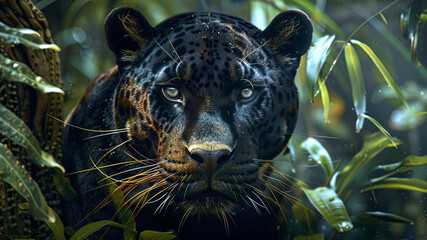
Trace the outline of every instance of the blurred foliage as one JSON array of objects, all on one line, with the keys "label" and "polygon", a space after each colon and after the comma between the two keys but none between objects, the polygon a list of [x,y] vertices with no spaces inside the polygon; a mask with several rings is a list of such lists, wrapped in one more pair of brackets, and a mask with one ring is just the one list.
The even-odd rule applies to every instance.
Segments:
[{"label": "blurred foliage", "polygon": [[[61,48],[64,84],[63,89],[66,93],[65,113],[69,112],[83,93],[89,81],[108,68],[114,66],[114,58],[103,40],[103,22],[109,11],[118,6],[129,6],[139,9],[153,25],[178,13],[203,10],[220,11],[247,19],[260,28],[264,28],[275,15],[284,10],[297,8],[306,11],[314,23],[315,29],[313,48],[303,58],[296,80],[301,92],[301,121],[283,159],[292,159],[293,170],[300,181],[298,185],[305,194],[305,204],[297,203],[292,208],[295,220],[290,225],[294,239],[323,239],[343,236],[347,239],[369,238],[373,234],[378,238],[422,237],[427,223],[425,196],[427,189],[425,180],[427,160],[425,148],[421,143],[426,142],[426,82],[427,78],[424,25],[427,19],[425,1],[420,0],[406,1],[334,1],[260,0],[256,1],[228,0],[172,0],[150,1],[124,0],[42,0],[37,2],[37,6],[42,8],[55,29],[53,36],[56,43]],[[33,216],[47,221],[57,239],[64,239],[64,228],[56,214],[45,204],[35,182],[28,178],[6,146],[1,144],[0,155],[4,168],[0,169],[0,175],[30,202],[22,205],[22,209],[29,209]],[[72,234],[71,239],[82,239],[106,226],[125,228],[125,239],[174,239],[174,232],[143,231],[138,237],[132,215],[125,206],[115,204],[120,213],[120,222],[102,221],[89,224]],[[44,153],[25,128],[25,124],[2,113],[0,125],[2,135],[22,143],[24,147],[35,153],[32,159],[35,163],[61,169],[52,158]],[[20,81],[45,93],[62,91],[45,82],[22,64],[1,56],[2,76],[14,81]],[[0,39],[3,44],[21,44],[31,47],[56,49],[56,45],[41,43],[32,31],[0,27]],[[111,186],[113,202],[121,203],[124,195]],[[407,231],[403,227],[383,228],[384,222],[409,224],[416,219],[413,225],[406,225]],[[362,126],[365,117],[373,122],[374,126]],[[317,165],[321,166],[325,174],[305,174],[318,171]],[[399,27],[404,39],[396,37]],[[313,206],[320,214],[314,213],[309,206]],[[356,121],[352,118],[353,111],[358,116]],[[315,159],[315,165],[305,159]],[[73,190],[65,188],[65,195]],[[66,187],[67,180],[59,181]],[[401,190],[414,190],[409,194]],[[366,9],[378,9],[372,13]],[[387,147],[400,145],[396,149]],[[339,59],[343,52],[345,59]],[[401,142],[391,136],[398,136]],[[5,125],[16,126],[8,129]],[[375,189],[394,189],[381,191]],[[388,101],[379,105],[382,100]]]}]

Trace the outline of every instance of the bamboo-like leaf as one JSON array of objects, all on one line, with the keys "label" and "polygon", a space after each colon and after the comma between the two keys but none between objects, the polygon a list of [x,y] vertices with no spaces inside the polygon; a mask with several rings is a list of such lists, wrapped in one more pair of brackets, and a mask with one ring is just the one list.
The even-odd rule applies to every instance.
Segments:
[{"label": "bamboo-like leaf", "polygon": [[411,111],[412,112],[418,114],[427,114],[427,112],[417,112],[412,109],[409,105],[408,102],[400,88],[397,85],[393,79],[390,75],[385,67],[378,58],[372,50],[365,44],[359,41],[355,40],[351,40],[351,43],[355,44],[362,48],[368,56],[369,56],[376,66],[381,73],[385,80],[403,104],[408,107]]},{"label": "bamboo-like leaf", "polygon": [[324,122],[327,123],[329,119],[329,103],[330,105],[329,94],[326,85],[327,84],[323,81],[319,81],[319,88],[321,95],[322,103],[324,110]]},{"label": "bamboo-like leaf", "polygon": [[395,147],[396,149],[397,147],[397,146],[393,139],[393,138],[386,129],[384,129],[380,123],[373,118],[365,114],[361,114],[361,116],[371,121],[389,140]]},{"label": "bamboo-like leaf", "polygon": [[[126,230],[133,231],[133,230],[126,226],[110,220],[102,220],[100,221],[91,223],[84,226],[74,233],[70,240],[81,240],[87,238],[87,237],[103,228],[103,227],[108,226],[118,227]],[[135,233],[136,235],[136,230]]]},{"label": "bamboo-like leaf", "polygon": [[12,28],[1,22],[0,23],[0,45],[11,44],[22,44],[28,47],[35,49],[51,49],[56,51],[60,51],[60,49],[57,45],[53,44],[45,44],[41,37],[39,33],[31,29],[24,29]]},{"label": "bamboo-like leaf", "polygon": [[0,176],[8,183],[24,198],[29,202],[29,211],[33,217],[43,220],[49,221],[53,223],[56,219],[53,213],[49,208],[47,203],[40,189],[35,181],[31,177],[29,173],[25,170],[25,166],[20,164],[12,154],[12,152],[8,149],[6,145],[0,143]]},{"label": "bamboo-like leaf", "polygon": [[112,201],[116,210],[119,221],[124,225],[132,229],[132,231],[126,230],[124,230],[124,239],[127,240],[131,240],[136,239],[135,236],[134,232],[136,229],[136,223],[133,215],[131,210],[127,204],[125,202],[125,198],[123,193],[116,183],[110,180],[108,180],[108,186],[112,199]]},{"label": "bamboo-like leaf", "polygon": [[53,178],[56,188],[56,189],[65,200],[69,201],[73,199],[73,198],[77,196],[77,194],[73,187],[71,185],[70,180],[66,177],[64,175],[60,168],[55,168],[53,173]]},{"label": "bamboo-like leaf", "polygon": [[357,116],[356,127],[356,133],[360,132],[363,126],[364,118],[360,115],[366,113],[366,93],[362,71],[359,59],[357,53],[354,48],[350,43],[347,43],[345,50],[345,57],[348,71],[351,83],[353,100],[354,105]]},{"label": "bamboo-like leaf", "polygon": [[139,240],[171,240],[176,238],[176,235],[172,232],[161,232],[155,231],[147,230],[140,233]]},{"label": "bamboo-like leaf", "polygon": [[[52,212],[55,217],[55,221],[53,222],[47,221],[45,220],[52,232],[53,233],[56,240],[64,240],[66,239],[64,233],[64,227],[62,222],[57,214],[54,210],[49,207],[49,211]],[[22,203],[18,206],[22,209],[28,210],[29,208],[29,203]]]},{"label": "bamboo-like leaf", "polygon": [[388,22],[384,15],[380,12],[379,14],[386,25],[387,23],[388,25]]},{"label": "bamboo-like leaf", "polygon": [[352,230],[353,226],[349,217],[343,201],[341,200],[333,189],[325,187],[319,187],[313,190],[307,189],[309,188],[301,187],[312,204],[322,215],[338,232],[342,232]]},{"label": "bamboo-like leaf", "polygon": [[389,213],[376,211],[377,212],[365,212],[357,215],[354,217],[363,218],[370,218],[370,217],[378,219],[378,220],[390,222],[397,223],[409,224],[413,222],[413,221],[407,218],[393,214]]},{"label": "bamboo-like leaf", "polygon": [[16,144],[25,148],[29,156],[33,162],[40,166],[46,166],[50,167],[59,168],[63,172],[65,172],[64,168],[59,164],[55,161],[52,155],[46,152],[42,151],[40,146],[37,140],[28,127],[23,121],[5,107],[0,104],[0,133],[11,140]]},{"label": "bamboo-like leaf", "polygon": [[327,178],[329,178],[334,169],[332,161],[330,156],[328,152],[323,146],[320,142],[313,138],[309,137],[301,144],[301,147],[307,151],[308,151],[311,156],[323,169],[325,173]]},{"label": "bamboo-like leaf", "polygon": [[314,234],[312,235],[300,235],[293,238],[293,240],[324,240],[324,235],[322,234]]},{"label": "bamboo-like leaf", "polygon": [[43,93],[57,93],[64,94],[63,90],[53,85],[52,85],[41,77],[36,75],[29,67],[22,63],[15,61],[4,56],[0,54],[0,77],[7,79],[9,81],[17,82],[26,84],[38,90]]},{"label": "bamboo-like leaf", "polygon": [[371,135],[366,138],[362,148],[350,161],[339,174],[336,179],[334,188],[337,189],[337,192],[340,197],[344,190],[349,184],[360,172],[364,168],[368,162],[372,159],[379,153],[389,146],[387,144],[389,140],[380,132],[378,132]]},{"label": "bamboo-like leaf", "polygon": [[329,51],[335,38],[335,35],[329,36],[331,35],[326,35],[315,42],[313,47],[311,47],[308,53],[307,62],[306,72],[307,82],[307,87],[309,95],[310,101],[314,103],[314,97],[318,94],[319,90],[319,85],[318,81],[319,73],[326,60],[328,56]]},{"label": "bamboo-like leaf", "polygon": [[362,192],[369,191],[373,189],[395,189],[408,190],[419,191],[425,193],[427,193],[427,182],[423,180],[419,179],[403,178],[387,178],[372,186],[361,190]]},{"label": "bamboo-like leaf", "polygon": [[411,155],[400,161],[396,163],[384,165],[379,165],[373,168],[373,170],[380,170],[389,171],[393,171],[401,167],[406,167],[419,166],[427,164],[427,155],[423,156],[417,156]]},{"label": "bamboo-like leaf", "polygon": [[309,233],[314,233],[318,232],[317,227],[317,223],[313,213],[311,210],[299,203],[295,203],[292,207],[292,212],[296,221],[297,222],[301,223],[302,227]]}]

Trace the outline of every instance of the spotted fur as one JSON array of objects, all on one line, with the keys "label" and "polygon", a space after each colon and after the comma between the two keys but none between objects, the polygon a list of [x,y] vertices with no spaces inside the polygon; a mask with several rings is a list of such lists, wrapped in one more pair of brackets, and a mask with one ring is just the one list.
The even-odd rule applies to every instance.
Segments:
[{"label": "spotted fur", "polygon": [[[137,231],[147,229],[162,231],[174,228],[182,239],[255,239],[276,239],[284,230],[276,207],[262,177],[265,173],[259,159],[268,160],[280,153],[288,143],[297,121],[298,95],[294,79],[301,55],[305,53],[311,42],[312,27],[307,15],[298,11],[290,11],[279,14],[264,31],[239,18],[219,13],[188,13],[171,18],[152,28],[138,11],[130,8],[119,8],[110,13],[106,21],[106,36],[109,47],[115,53],[117,65],[93,81],[84,96],[67,121],[66,132],[65,164],[68,172],[76,172],[95,167],[99,169],[72,175],[72,183],[81,195],[66,206],[68,224],[73,225],[84,219],[80,224],[105,219],[116,219],[116,210],[111,203],[110,190],[102,186],[106,184],[105,177],[116,183],[125,195],[126,203],[136,216]],[[167,90],[179,93],[178,98],[169,96]],[[110,230],[106,235],[112,236],[121,233]],[[96,132],[78,129],[72,126],[101,131]],[[250,97],[242,97],[244,89]]]}]

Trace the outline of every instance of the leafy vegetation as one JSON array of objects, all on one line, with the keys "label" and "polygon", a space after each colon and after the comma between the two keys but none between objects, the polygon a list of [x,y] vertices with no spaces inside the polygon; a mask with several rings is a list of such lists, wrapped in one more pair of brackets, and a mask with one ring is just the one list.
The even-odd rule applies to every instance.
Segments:
[{"label": "leafy vegetation", "polygon": [[[62,49],[64,60],[64,89],[67,93],[66,111],[70,110],[89,81],[108,67],[113,65],[103,43],[102,22],[111,8],[124,4],[141,9],[153,24],[179,12],[201,9],[208,10],[212,5],[218,10],[251,19],[261,27],[279,12],[287,9],[298,8],[307,12],[316,27],[313,44],[307,55],[303,56],[297,80],[301,90],[302,113],[310,123],[306,130],[312,136],[301,140],[298,131],[288,149],[296,167],[296,176],[302,179],[295,184],[305,194],[300,197],[306,203],[298,202],[291,206],[295,223],[289,226],[295,240],[324,239],[348,231],[352,232],[385,222],[407,224],[420,222],[421,230],[412,229],[411,237],[422,235],[427,216],[420,216],[425,207],[416,205],[416,213],[410,218],[387,212],[370,202],[367,207],[357,207],[363,198],[373,198],[375,203],[380,200],[376,195],[388,194],[390,189],[400,194],[386,195],[405,206],[421,201],[427,192],[426,172],[427,156],[408,155],[404,150],[406,141],[399,141],[386,125],[386,119],[370,104],[368,91],[372,91],[372,80],[378,80],[379,92],[372,97],[376,101],[387,100],[391,104],[390,128],[397,131],[418,130],[425,125],[427,109],[427,90],[426,83],[427,75],[420,49],[423,28],[427,20],[427,9],[421,0],[389,2],[374,14],[370,13],[363,22],[358,22],[356,27],[343,29],[326,10],[316,5],[315,1],[271,0],[244,2],[241,6],[230,9],[231,1],[186,1],[186,5],[179,1],[92,1],[88,0],[68,1],[43,0],[36,3],[48,13],[58,4],[62,4],[62,26],[54,37],[57,43]],[[66,230],[57,214],[48,205],[36,182],[10,152],[9,146],[0,143],[0,176],[29,202],[19,204],[34,217],[47,222],[56,239],[65,239]],[[63,174],[63,169],[50,154],[44,151],[26,124],[4,106],[0,106],[0,132],[2,136],[25,148],[33,162],[40,166],[52,168],[57,188],[65,199],[70,199],[76,194]],[[89,224],[71,234],[71,239],[83,239],[106,226],[124,228],[124,239],[175,239],[175,232],[136,231],[135,222],[131,212],[123,202],[124,196],[114,184],[109,184],[112,200],[117,210],[120,223],[106,220]],[[61,89],[50,84],[24,64],[0,55],[1,77],[30,86],[42,94],[63,93]],[[376,27],[396,53],[424,82],[408,81],[401,87],[389,58],[375,43],[366,28],[369,23]],[[5,46],[20,44],[30,48],[60,50],[57,45],[44,43],[36,31],[28,29],[14,29],[0,22],[0,45]],[[400,26],[403,37],[411,42],[408,50],[387,28],[396,27],[387,11],[402,3],[407,7],[401,9]],[[320,180],[298,172],[300,164],[305,163],[305,151],[324,171]],[[353,106],[357,117],[353,124],[346,123],[351,116],[343,116],[345,104]],[[338,137],[353,146],[337,153],[337,144],[328,147]],[[426,137],[414,142],[412,137],[421,135],[413,132],[408,139],[410,148],[414,144],[417,154],[425,149],[417,150]],[[408,201],[395,199],[400,197],[401,192],[396,190],[408,190],[415,192]],[[315,133],[333,135],[323,144],[316,139]],[[364,125],[364,119],[369,119],[380,132]],[[366,137],[359,151],[359,137],[356,132]],[[347,9],[358,8],[357,3],[348,3]],[[310,187],[303,182],[325,182]],[[395,231],[386,236],[402,236],[401,232]],[[371,73],[366,73],[368,66],[374,66]],[[355,154],[351,154],[353,148],[357,149]],[[328,222],[327,228],[322,218]],[[406,211],[399,209],[398,214]],[[344,52],[344,59],[339,59]],[[323,109],[318,106],[319,100]],[[337,3],[328,7],[336,7]]]}]

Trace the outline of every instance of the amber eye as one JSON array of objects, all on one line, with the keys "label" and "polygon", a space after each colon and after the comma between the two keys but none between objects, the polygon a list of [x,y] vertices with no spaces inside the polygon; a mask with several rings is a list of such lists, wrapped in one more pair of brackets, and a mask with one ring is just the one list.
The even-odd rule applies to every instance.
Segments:
[{"label": "amber eye", "polygon": [[254,91],[252,88],[245,88],[241,90],[241,95],[244,99],[248,99],[249,98],[253,95]]},{"label": "amber eye", "polygon": [[181,101],[182,101],[182,95],[178,88],[170,86],[168,87],[162,88],[162,91],[164,95],[168,100],[176,102]]}]

